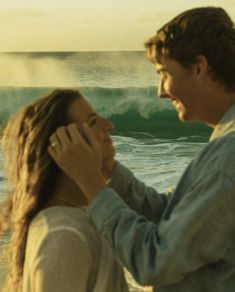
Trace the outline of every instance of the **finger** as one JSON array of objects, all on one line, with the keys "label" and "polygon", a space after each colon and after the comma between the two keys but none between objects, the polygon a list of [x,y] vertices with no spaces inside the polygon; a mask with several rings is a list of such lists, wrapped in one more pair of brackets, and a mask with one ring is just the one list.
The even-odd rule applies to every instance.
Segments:
[{"label": "finger", "polygon": [[64,126],[62,127],[61,127],[56,130],[56,134],[59,139],[62,146],[63,147],[67,147],[65,146],[71,144],[71,139],[66,127]]},{"label": "finger", "polygon": [[49,139],[51,145],[50,146],[54,147],[52,148],[57,148],[61,146],[61,143],[59,137],[55,134],[57,133],[55,133],[51,135]]},{"label": "finger", "polygon": [[73,143],[76,144],[80,144],[84,146],[88,146],[87,143],[82,135],[79,131],[76,124],[70,124],[67,128],[67,130],[70,136]]},{"label": "finger", "polygon": [[85,136],[89,143],[92,148],[96,148],[100,146],[100,145],[93,132],[85,122],[83,125],[83,127]]},{"label": "finger", "polygon": [[47,149],[47,150],[49,153],[51,157],[55,162],[57,158],[57,156],[56,152],[55,147],[49,146]]}]

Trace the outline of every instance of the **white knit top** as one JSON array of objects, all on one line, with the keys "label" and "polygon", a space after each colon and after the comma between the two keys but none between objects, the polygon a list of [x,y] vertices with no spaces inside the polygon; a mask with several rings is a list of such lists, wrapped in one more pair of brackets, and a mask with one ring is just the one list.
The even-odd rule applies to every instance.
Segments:
[{"label": "white knit top", "polygon": [[49,292],[53,291],[60,292],[126,292],[128,290],[122,267],[116,259],[112,249],[107,241],[96,230],[88,218],[86,210],[81,208],[65,207],[58,206],[48,208],[40,212],[31,223],[28,234],[23,279],[23,292]]}]

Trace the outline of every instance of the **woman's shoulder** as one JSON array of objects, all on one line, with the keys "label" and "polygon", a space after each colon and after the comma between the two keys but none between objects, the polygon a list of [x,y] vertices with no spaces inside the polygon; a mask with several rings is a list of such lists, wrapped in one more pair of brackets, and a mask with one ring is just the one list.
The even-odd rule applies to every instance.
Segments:
[{"label": "woman's shoulder", "polygon": [[96,230],[88,218],[88,214],[84,208],[77,208],[58,206],[47,208],[39,212],[32,221],[30,225],[29,232],[29,237],[37,237],[39,241],[44,239],[50,235],[56,234],[64,238],[65,234],[69,234],[87,241],[94,240],[99,240],[99,236]]},{"label": "woman's shoulder", "polygon": [[92,265],[97,266],[99,255],[101,249],[100,239],[92,225],[89,223],[86,211],[82,209],[58,206],[59,207],[50,207],[39,212],[32,221],[29,228],[26,247],[25,268],[26,271],[34,270],[39,268],[49,273],[53,267],[59,267],[62,271],[70,273],[72,268],[73,272],[82,267],[88,267],[92,268]]}]

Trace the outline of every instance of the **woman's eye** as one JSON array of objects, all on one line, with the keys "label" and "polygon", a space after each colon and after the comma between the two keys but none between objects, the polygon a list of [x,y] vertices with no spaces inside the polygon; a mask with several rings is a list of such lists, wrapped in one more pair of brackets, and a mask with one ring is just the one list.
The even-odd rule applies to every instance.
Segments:
[{"label": "woman's eye", "polygon": [[97,119],[95,119],[91,121],[90,124],[92,126],[96,124],[97,123]]}]

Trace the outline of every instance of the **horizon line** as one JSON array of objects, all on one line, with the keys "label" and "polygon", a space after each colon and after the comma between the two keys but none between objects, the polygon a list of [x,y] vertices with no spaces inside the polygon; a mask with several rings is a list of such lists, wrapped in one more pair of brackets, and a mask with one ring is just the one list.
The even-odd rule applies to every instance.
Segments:
[{"label": "horizon line", "polygon": [[47,51],[46,50],[38,51],[0,51],[0,55],[2,53],[20,53],[68,53],[87,52],[142,52],[146,51],[144,49],[142,50],[138,49],[140,50],[96,50],[98,51],[92,50],[72,50],[64,51],[66,50],[61,51],[57,50],[55,51],[51,50]]}]

